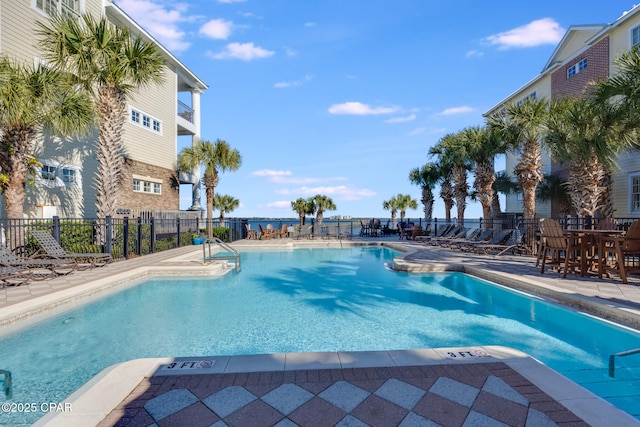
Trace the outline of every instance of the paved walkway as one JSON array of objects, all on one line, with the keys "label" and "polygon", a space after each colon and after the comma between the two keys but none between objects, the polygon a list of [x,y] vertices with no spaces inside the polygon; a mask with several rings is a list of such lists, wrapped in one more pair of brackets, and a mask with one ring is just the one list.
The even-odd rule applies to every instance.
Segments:
[{"label": "paved walkway", "polygon": [[[442,362],[407,368],[394,364],[353,367],[341,364],[330,369],[304,368],[290,371],[250,370],[200,375],[165,376],[157,372],[143,376],[105,412],[101,426],[114,425],[217,425],[336,425],[349,426],[372,425],[466,425],[507,426],[585,425],[584,414],[579,416],[561,404],[552,386],[540,388],[531,376],[526,377],[516,368],[495,359],[490,363],[457,366]],[[388,238],[376,240],[366,239],[352,243],[378,244],[383,240],[389,246],[410,251],[395,267],[409,271],[428,271],[434,269],[453,269],[465,271],[508,285],[550,296],[562,302],[635,327],[640,327],[640,279],[631,275],[630,284],[622,284],[618,278],[600,280],[592,277],[570,276],[563,280],[554,270],[541,275],[532,256],[480,256]],[[0,327],[89,292],[97,293],[138,276],[162,272],[198,274],[220,274],[219,267],[202,265],[201,248],[191,246],[114,263],[105,267],[18,287],[0,288]],[[282,239],[267,241],[241,241],[233,244],[240,249],[270,249],[309,245],[340,247],[351,242]],[[636,425],[636,419],[624,418],[622,425]],[[53,425],[71,425],[64,422],[50,420]]]},{"label": "paved walkway", "polygon": [[589,426],[585,422],[504,363],[479,364],[457,366],[420,366],[377,368],[308,370],[184,376],[159,376],[146,379],[113,411],[98,426],[112,426],[250,426],[465,426]]}]

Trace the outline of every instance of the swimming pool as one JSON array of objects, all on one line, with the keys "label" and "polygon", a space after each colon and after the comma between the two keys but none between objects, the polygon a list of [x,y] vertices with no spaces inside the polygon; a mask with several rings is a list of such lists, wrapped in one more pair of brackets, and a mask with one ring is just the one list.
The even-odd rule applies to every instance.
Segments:
[{"label": "swimming pool", "polygon": [[[458,273],[411,274],[389,271],[383,267],[398,253],[388,249],[378,248],[298,249],[294,251],[243,253],[243,272],[215,279],[153,279],[0,339],[0,369],[11,369],[14,379],[14,402],[59,402],[106,366],[123,361],[143,357],[232,355],[297,351],[337,351],[380,350],[483,345],[506,345],[528,353],[637,417],[639,389],[640,357],[619,359],[615,382],[607,377],[608,354],[640,346],[639,334]],[[39,414],[19,418],[13,414],[0,414],[0,423],[15,425],[19,422],[31,423]]]}]

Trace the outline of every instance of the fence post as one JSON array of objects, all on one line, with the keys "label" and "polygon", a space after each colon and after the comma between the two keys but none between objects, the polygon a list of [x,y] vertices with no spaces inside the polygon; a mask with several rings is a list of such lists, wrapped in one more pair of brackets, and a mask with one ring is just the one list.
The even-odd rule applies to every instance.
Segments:
[{"label": "fence post", "polygon": [[53,216],[53,224],[52,234],[55,239],[59,244],[60,242],[60,218],[57,216]]},{"label": "fence post", "polygon": [[126,216],[123,219],[123,255],[125,259],[129,259],[129,218],[130,217]]},{"label": "fence post", "polygon": [[112,217],[110,216],[106,216],[105,219],[105,229],[106,233],[105,246],[105,253],[112,254],[113,238],[113,226]]},{"label": "fence post", "polygon": [[150,219],[150,248],[149,246],[150,253],[154,253],[155,239],[155,228],[154,219],[152,216]]},{"label": "fence post", "polygon": [[137,237],[136,250],[138,256],[142,255],[142,250],[143,232],[142,228],[143,226],[142,217],[138,216],[137,221],[138,226],[137,233]]},{"label": "fence post", "polygon": [[177,217],[176,219],[177,237],[177,245],[178,249],[181,245],[180,226],[180,217]]}]

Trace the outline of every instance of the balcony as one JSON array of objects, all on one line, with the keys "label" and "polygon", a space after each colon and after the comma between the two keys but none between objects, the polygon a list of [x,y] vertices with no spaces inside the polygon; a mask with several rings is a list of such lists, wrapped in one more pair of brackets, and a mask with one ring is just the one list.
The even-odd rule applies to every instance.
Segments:
[{"label": "balcony", "polygon": [[178,105],[177,112],[178,113],[177,120],[178,135],[194,135],[198,133],[197,128],[194,122],[194,112],[193,108],[187,105],[180,101],[178,101]]}]

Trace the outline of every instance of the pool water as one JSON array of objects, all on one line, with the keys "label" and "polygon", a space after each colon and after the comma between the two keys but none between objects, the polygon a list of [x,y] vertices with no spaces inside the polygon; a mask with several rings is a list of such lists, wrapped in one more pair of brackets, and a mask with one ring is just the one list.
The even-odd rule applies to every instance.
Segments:
[{"label": "pool water", "polygon": [[[407,274],[390,271],[384,267],[399,253],[384,248],[322,249],[242,253],[243,271],[218,278],[167,278],[153,279],[6,336],[0,340],[0,368],[13,371],[14,402],[59,402],[104,368],[115,363],[142,357],[201,356],[291,352],[381,350],[487,345],[502,345],[515,348],[531,355],[635,416],[640,417],[640,355],[617,359],[615,380],[608,378],[608,358],[610,354],[640,346],[640,333],[582,315],[460,273]],[[0,414],[0,424],[13,425],[32,422],[43,414]]]}]

